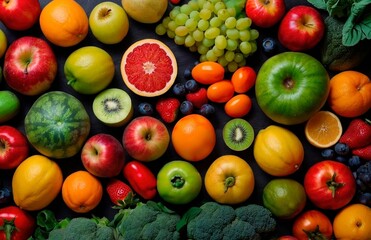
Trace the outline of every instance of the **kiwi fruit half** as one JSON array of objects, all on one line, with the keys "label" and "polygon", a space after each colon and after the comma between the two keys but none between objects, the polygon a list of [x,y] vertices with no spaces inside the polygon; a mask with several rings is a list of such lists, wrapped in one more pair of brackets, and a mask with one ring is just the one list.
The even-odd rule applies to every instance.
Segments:
[{"label": "kiwi fruit half", "polygon": [[254,130],[250,123],[247,121],[241,118],[235,118],[230,120],[224,125],[222,135],[223,133],[223,139],[226,145],[232,150],[237,151],[241,151],[245,150],[250,147],[254,139]]},{"label": "kiwi fruit half", "polygon": [[117,88],[111,88],[104,90],[95,97],[93,103],[93,113],[100,121],[109,126],[116,127],[122,126],[126,123],[132,118],[134,110],[133,109],[133,104],[131,98],[127,92],[121,89]]}]

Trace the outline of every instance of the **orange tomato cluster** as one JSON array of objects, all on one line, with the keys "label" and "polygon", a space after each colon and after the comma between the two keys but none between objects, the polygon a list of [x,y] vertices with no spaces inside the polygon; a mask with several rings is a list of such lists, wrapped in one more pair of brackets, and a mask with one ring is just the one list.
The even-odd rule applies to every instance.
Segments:
[{"label": "orange tomato cluster", "polygon": [[234,72],[229,80],[225,78],[225,70],[220,64],[215,62],[206,61],[196,65],[192,70],[192,77],[199,83],[207,86],[207,96],[210,101],[215,103],[224,104],[224,111],[229,117],[236,118],[246,116],[250,111],[252,107],[252,101],[247,92],[255,85],[256,77],[256,72],[252,67],[246,66],[241,67]]}]

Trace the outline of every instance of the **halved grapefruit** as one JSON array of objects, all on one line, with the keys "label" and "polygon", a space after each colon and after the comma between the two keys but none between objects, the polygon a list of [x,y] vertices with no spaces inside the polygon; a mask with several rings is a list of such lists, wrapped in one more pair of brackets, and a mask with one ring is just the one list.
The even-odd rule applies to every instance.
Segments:
[{"label": "halved grapefruit", "polygon": [[178,68],[176,59],[170,48],[161,41],[154,39],[143,39],[132,44],[125,52],[122,58],[121,65],[121,72],[123,80],[127,87],[137,95],[147,97],[155,97],[163,94],[170,89],[176,79]]}]

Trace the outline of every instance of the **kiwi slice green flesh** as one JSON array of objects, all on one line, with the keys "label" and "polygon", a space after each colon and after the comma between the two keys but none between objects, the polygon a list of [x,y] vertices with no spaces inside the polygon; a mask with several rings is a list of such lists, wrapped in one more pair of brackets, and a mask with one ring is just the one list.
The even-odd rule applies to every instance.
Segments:
[{"label": "kiwi slice green flesh", "polygon": [[93,113],[100,121],[109,126],[118,127],[123,125],[131,119],[133,115],[133,106],[132,101],[128,93],[122,89],[116,88],[111,88],[104,90],[95,97],[93,103]]},{"label": "kiwi slice green flesh", "polygon": [[254,130],[250,123],[247,121],[241,118],[235,118],[230,120],[224,125],[223,130],[223,139],[226,145],[232,150],[237,151],[241,151],[245,150],[250,147],[254,139]]}]

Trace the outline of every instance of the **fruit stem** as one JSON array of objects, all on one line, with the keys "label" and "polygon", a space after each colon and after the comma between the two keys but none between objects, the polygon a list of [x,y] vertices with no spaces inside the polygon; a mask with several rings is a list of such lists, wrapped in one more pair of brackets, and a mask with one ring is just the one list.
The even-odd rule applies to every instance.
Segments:
[{"label": "fruit stem", "polygon": [[304,229],[301,230],[308,236],[308,239],[315,240],[327,240],[327,238],[320,232],[319,225],[317,225],[315,229],[313,231],[309,231]]},{"label": "fruit stem", "polygon": [[8,240],[12,239],[12,236],[14,231],[18,231],[17,227],[16,227],[14,222],[15,220],[15,218],[11,219],[13,220],[9,220],[3,219],[3,224],[4,225],[0,226],[0,231],[2,231],[4,232],[6,237],[5,239]]},{"label": "fruit stem", "polygon": [[224,192],[227,192],[228,190],[228,188],[232,187],[235,183],[235,178],[231,176],[229,178],[228,176],[225,180],[224,185]]},{"label": "fruit stem", "polygon": [[371,120],[367,118],[365,118],[365,122],[370,125],[371,125]]},{"label": "fruit stem", "polygon": [[172,186],[176,188],[182,188],[184,186],[185,182],[185,181],[181,176],[177,175],[176,175],[172,177],[171,180]]},{"label": "fruit stem", "polygon": [[294,81],[290,78],[286,78],[285,80],[284,78],[283,85],[286,87],[284,88],[291,89],[294,87]]},{"label": "fruit stem", "polygon": [[334,173],[330,180],[329,179],[326,183],[329,189],[331,190],[332,194],[332,198],[335,198],[336,190],[339,188],[344,186],[344,183],[339,183],[335,181],[336,175],[336,173]]}]

